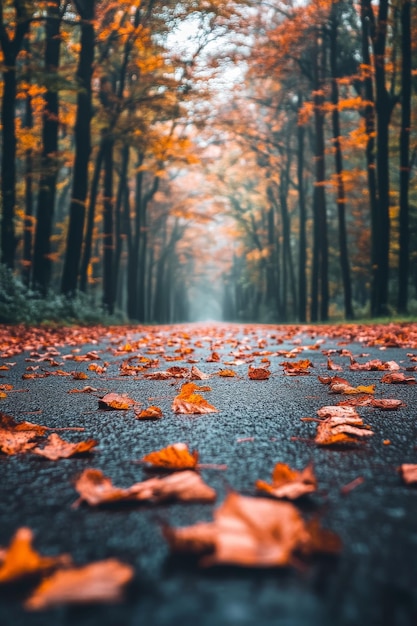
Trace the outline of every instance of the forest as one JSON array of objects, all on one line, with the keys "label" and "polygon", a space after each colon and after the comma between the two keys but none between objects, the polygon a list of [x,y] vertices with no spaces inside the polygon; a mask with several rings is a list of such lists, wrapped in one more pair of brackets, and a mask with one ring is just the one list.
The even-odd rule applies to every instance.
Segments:
[{"label": "forest", "polygon": [[184,0],[180,2],[152,0],[4,0],[0,1],[1,211],[0,321],[34,321],[68,315],[85,321],[87,312],[142,323],[175,323],[208,318],[244,322],[310,322],[417,314],[417,5],[409,0],[267,0]]}]

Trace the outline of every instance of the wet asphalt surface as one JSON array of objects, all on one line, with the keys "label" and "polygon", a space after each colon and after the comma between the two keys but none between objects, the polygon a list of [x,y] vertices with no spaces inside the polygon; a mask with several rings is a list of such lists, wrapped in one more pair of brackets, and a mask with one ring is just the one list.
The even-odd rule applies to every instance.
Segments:
[{"label": "wet asphalt surface", "polygon": [[[12,392],[1,403],[0,409],[18,420],[27,420],[51,427],[83,426],[86,432],[60,432],[67,441],[96,438],[100,447],[92,455],[53,462],[29,454],[9,457],[0,454],[0,545],[6,546],[17,528],[26,525],[34,531],[36,549],[46,556],[69,552],[78,565],[113,556],[134,566],[136,574],[121,605],[66,606],[32,614],[21,608],[26,592],[14,587],[0,590],[0,626],[141,626],[164,626],[173,624],[215,626],[417,626],[417,489],[403,484],[395,468],[401,463],[417,463],[417,385],[382,385],[383,372],[349,372],[349,360],[336,355],[333,360],[343,366],[343,373],[352,385],[377,383],[376,397],[401,398],[408,406],[392,412],[359,406],[358,412],[376,433],[365,444],[352,449],[322,449],[311,443],[317,424],[300,421],[324,405],[337,403],[341,396],[329,395],[327,386],[320,383],[316,375],[327,373],[324,349],[341,349],[337,339],[325,338],[319,350],[304,350],[301,356],[312,360],[314,367],[310,376],[284,377],[280,364],[284,357],[271,356],[271,379],[253,382],[247,378],[247,363],[232,367],[240,378],[210,378],[211,391],[204,395],[220,412],[206,415],[175,415],[170,407],[182,381],[119,377],[119,364],[128,356],[147,353],[146,345],[126,355],[114,355],[115,348],[142,336],[131,331],[128,338],[109,336],[97,344],[80,346],[82,355],[93,348],[110,364],[105,375],[87,371],[89,362],[62,361],[75,347],[58,347],[62,369],[88,372],[88,381],[55,376],[22,381],[29,353],[2,360],[17,362],[0,380],[26,392]],[[344,545],[341,555],[333,558],[316,557],[304,567],[262,570],[231,567],[200,569],[195,559],[171,556],[161,532],[161,520],[177,527],[211,519],[216,504],[144,504],[109,508],[71,507],[77,496],[72,482],[87,466],[101,469],[116,485],[124,487],[151,476],[136,460],[149,452],[181,440],[199,451],[201,463],[227,464],[228,470],[202,469],[202,476],[217,492],[217,505],[231,488],[245,495],[255,495],[255,479],[269,480],[273,466],[280,460],[300,470],[313,460],[320,490],[297,504],[305,517],[318,512],[323,526],[338,533]],[[137,421],[131,411],[99,411],[97,397],[107,391],[124,393],[146,405],[157,404],[165,416],[159,421]],[[213,373],[224,367],[235,347],[225,339],[243,339],[243,327],[222,328],[223,335],[217,347],[221,363],[205,363],[212,347],[205,328],[196,327],[203,344],[193,354],[201,371]],[[246,336],[247,354],[260,350],[258,341],[264,339],[263,351],[292,350],[296,345],[311,346],[319,339],[301,333],[278,344],[279,333],[271,327],[260,327]],[[411,365],[407,348],[364,347],[361,343],[349,343],[348,347],[361,363],[373,358],[398,361],[403,367]],[[166,347],[166,354],[175,354],[175,339],[183,329],[159,330],[162,344],[168,334],[173,345]],[[99,389],[97,394],[68,394],[69,390],[89,384]],[[360,475],[364,482],[344,496],[339,489]],[[189,365],[186,361],[165,362],[161,357],[158,369]],[[192,340],[181,338],[182,344],[194,345],[196,334]],[[46,362],[40,368],[54,370]],[[261,355],[252,364],[260,365]]]}]

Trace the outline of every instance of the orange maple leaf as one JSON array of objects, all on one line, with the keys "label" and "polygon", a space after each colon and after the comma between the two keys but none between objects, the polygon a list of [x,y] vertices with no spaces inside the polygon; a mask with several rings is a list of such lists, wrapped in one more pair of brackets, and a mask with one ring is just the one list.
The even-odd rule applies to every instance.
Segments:
[{"label": "orange maple leaf", "polygon": [[132,567],[115,559],[109,559],[89,564],[82,567],[72,568],[56,572],[51,576],[45,579],[34,591],[25,604],[25,608],[31,610],[41,610],[63,604],[74,603],[94,603],[101,602],[105,603],[120,602],[123,597],[123,589],[134,576],[134,571]]},{"label": "orange maple leaf", "polygon": [[192,382],[183,384],[178,395],[173,399],[172,408],[175,413],[188,414],[202,414],[218,412],[216,408],[205,400],[199,393],[195,393],[195,391],[208,391],[212,389],[209,387],[200,387]]},{"label": "orange maple leaf", "polygon": [[154,451],[144,456],[141,461],[149,464],[154,467],[163,468],[173,470],[195,469],[197,465],[199,456],[197,451],[190,452],[186,443],[176,443],[156,451]]},{"label": "orange maple leaf", "polygon": [[30,577],[43,574],[59,566],[71,564],[71,558],[67,555],[63,555],[55,557],[42,557],[32,548],[33,535],[32,531],[28,528],[23,527],[17,530],[9,546],[5,551],[3,560],[0,564],[0,584],[14,582]]},{"label": "orange maple leaf", "polygon": [[292,469],[286,464],[282,463],[277,463],[274,468],[272,475],[272,484],[267,483],[259,479],[256,483],[256,488],[278,498],[296,499],[306,494],[314,492],[317,487],[317,481],[311,464],[300,472]]}]

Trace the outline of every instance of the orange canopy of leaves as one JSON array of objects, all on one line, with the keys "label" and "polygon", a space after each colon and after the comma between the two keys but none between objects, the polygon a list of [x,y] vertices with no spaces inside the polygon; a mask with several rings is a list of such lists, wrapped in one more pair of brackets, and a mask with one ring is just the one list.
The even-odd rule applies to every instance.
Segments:
[{"label": "orange canopy of leaves", "polygon": [[0,563],[0,584],[15,582],[30,577],[43,574],[56,567],[69,564],[72,561],[68,555],[63,555],[55,557],[43,557],[37,552],[32,547],[33,536],[32,531],[28,528],[23,527],[18,529],[5,552],[4,557]]},{"label": "orange canopy of leaves", "polygon": [[153,503],[157,503],[169,500],[211,502],[216,499],[216,492],[204,482],[196,472],[190,471],[179,472],[162,478],[154,478],[141,482],[136,483],[127,488],[120,488],[113,486],[111,479],[107,478],[100,470],[92,469],[86,469],[77,480],[75,486],[80,496],[76,503],[86,502],[93,507],[104,504],[113,504],[119,502],[149,501]]},{"label": "orange canopy of leaves", "polygon": [[195,391],[209,391],[210,387],[198,387],[194,382],[189,382],[183,384],[178,395],[173,399],[172,408],[175,413],[190,414],[202,414],[218,412],[216,408],[205,400],[199,393],[195,393]]},{"label": "orange canopy of leaves", "polygon": [[321,551],[320,541],[314,542],[307,526],[298,511],[292,504],[263,498],[252,498],[230,493],[220,507],[215,511],[213,523],[199,523],[193,526],[175,529],[170,527],[164,528],[164,534],[173,552],[192,552],[203,555],[200,564],[204,566],[209,566],[221,564],[248,567],[278,567],[290,564],[295,552]]},{"label": "orange canopy of leaves", "polygon": [[93,448],[97,446],[97,441],[92,439],[75,443],[71,443],[64,440],[54,433],[46,439],[45,445],[42,448],[38,447],[32,449],[32,453],[34,453],[50,460],[56,460],[64,458],[69,458],[76,455],[89,453]]},{"label": "orange canopy of leaves", "polygon": [[86,565],[82,567],[72,568],[56,572],[51,576],[45,579],[34,591],[25,604],[25,608],[32,610],[40,610],[63,604],[74,603],[107,603],[118,602],[123,599],[123,590],[126,585],[134,577],[134,571],[132,567],[115,559],[110,559]]},{"label": "orange canopy of leaves", "polygon": [[278,498],[296,499],[302,496],[315,491],[317,487],[317,481],[313,471],[312,465],[308,465],[305,469],[299,472],[290,468],[287,464],[281,463],[277,463],[273,471],[272,478],[272,485],[261,480],[256,481],[256,488]]},{"label": "orange canopy of leaves", "polygon": [[198,463],[199,456],[197,451],[190,452],[186,443],[175,443],[159,450],[150,453],[144,456],[141,461],[150,464],[151,466],[171,470],[176,470],[195,469]]}]

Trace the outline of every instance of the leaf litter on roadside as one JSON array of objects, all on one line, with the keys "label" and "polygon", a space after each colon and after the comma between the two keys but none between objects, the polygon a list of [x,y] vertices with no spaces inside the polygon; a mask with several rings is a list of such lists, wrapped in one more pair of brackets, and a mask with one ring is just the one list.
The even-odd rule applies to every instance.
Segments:
[{"label": "leaf litter on roadside", "polygon": [[317,481],[313,470],[312,463],[301,471],[291,469],[287,464],[281,463],[277,463],[273,469],[272,478],[272,484],[266,482],[262,480],[257,480],[255,485],[257,489],[277,498],[285,498],[293,500],[317,490]]}]

